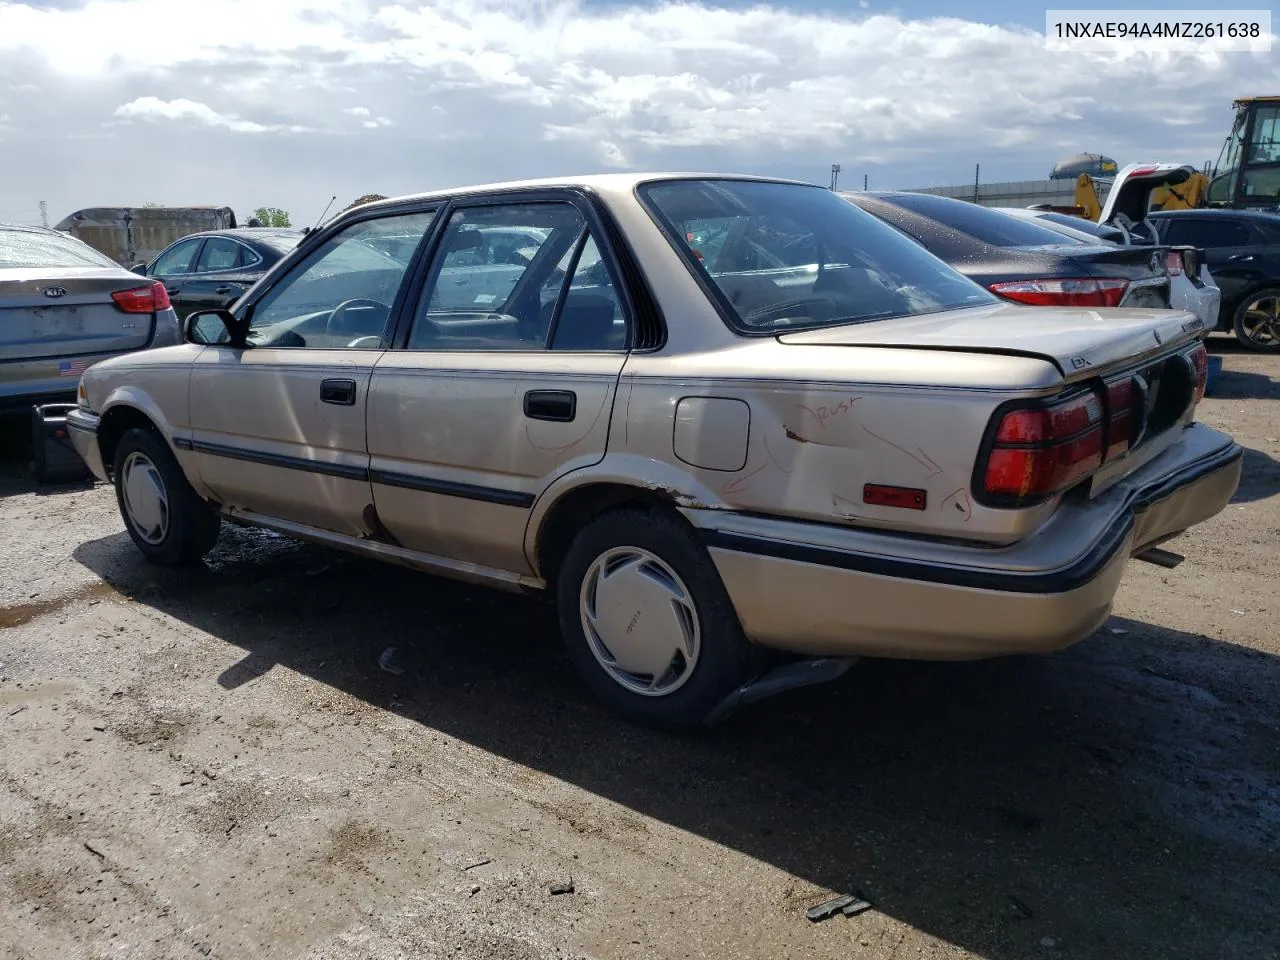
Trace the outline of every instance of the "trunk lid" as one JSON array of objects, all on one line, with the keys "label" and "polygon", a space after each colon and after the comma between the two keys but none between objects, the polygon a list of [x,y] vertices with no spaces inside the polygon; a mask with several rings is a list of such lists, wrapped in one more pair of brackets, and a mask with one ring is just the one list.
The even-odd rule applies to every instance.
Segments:
[{"label": "trunk lid", "polygon": [[1152,192],[1163,186],[1174,186],[1184,183],[1197,171],[1189,165],[1169,163],[1132,163],[1123,168],[1117,175],[1108,193],[1107,198],[1099,216],[1099,223],[1112,224],[1118,215],[1123,218],[1122,222],[1140,223],[1146,219]]},{"label": "trunk lid", "polygon": [[973,353],[1009,354],[1034,357],[1051,361],[1068,381],[1086,379],[1161,353],[1180,343],[1189,343],[1202,335],[1204,323],[1187,311],[1124,308],[1034,307],[1009,303],[896,319],[882,320],[781,334],[778,338],[783,344],[954,350]]},{"label": "trunk lid", "polygon": [[150,280],[112,268],[41,268],[0,268],[0,361],[119,352],[143,348],[151,338],[154,314],[129,314],[118,309],[111,297],[112,292],[145,286]]}]

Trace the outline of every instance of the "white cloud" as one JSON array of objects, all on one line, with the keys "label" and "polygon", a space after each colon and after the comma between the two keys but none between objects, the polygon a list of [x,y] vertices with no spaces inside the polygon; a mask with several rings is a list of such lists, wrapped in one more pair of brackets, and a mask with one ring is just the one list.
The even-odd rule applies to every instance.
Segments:
[{"label": "white cloud", "polygon": [[[965,181],[980,161],[985,179],[1039,178],[1062,155],[1091,149],[1125,161],[1170,156],[1198,164],[1215,156],[1230,121],[1230,99],[1246,91],[1280,88],[1280,60],[1265,54],[1048,53],[1035,30],[990,25],[955,16],[925,19],[869,13],[866,0],[848,13],[808,12],[767,5],[715,7],[688,2],[599,6],[562,0],[184,0],[178,15],[173,0],[89,0],[64,10],[0,2],[0,82],[39,84],[40,105],[9,96],[4,108],[25,131],[39,127],[52,143],[112,119],[202,131],[208,152],[183,151],[180,174],[193,182],[241,187],[223,161],[229,153],[267,170],[280,170],[281,195],[421,189],[451,183],[617,166],[717,168],[781,173],[823,181],[833,160],[886,186]],[[116,153],[85,171],[83,157],[67,151],[63,167],[36,164],[33,177],[62,176],[82,189],[118,195],[121,178],[154,176],[144,146],[124,137]],[[0,133],[9,166],[48,153]],[[163,43],[139,43],[140,26],[171,23]],[[360,144],[365,130],[381,130],[376,154]],[[321,136],[324,150],[296,151]],[[40,188],[54,196],[59,181]]]},{"label": "white cloud", "polygon": [[154,96],[143,96],[119,107],[114,112],[115,116],[130,119],[138,118],[153,120],[191,120],[210,127],[221,127],[234,132],[257,134],[277,131],[304,132],[307,128],[297,125],[264,124],[218,113],[206,104],[183,98],[166,101]]}]

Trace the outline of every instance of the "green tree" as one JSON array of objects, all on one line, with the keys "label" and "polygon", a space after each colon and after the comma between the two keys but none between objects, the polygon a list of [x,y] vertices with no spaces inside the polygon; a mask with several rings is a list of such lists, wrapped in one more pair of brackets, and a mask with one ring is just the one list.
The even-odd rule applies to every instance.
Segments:
[{"label": "green tree", "polygon": [[261,207],[254,210],[251,216],[251,220],[256,220],[261,226],[268,227],[287,228],[291,226],[290,214],[283,209],[272,207]]}]

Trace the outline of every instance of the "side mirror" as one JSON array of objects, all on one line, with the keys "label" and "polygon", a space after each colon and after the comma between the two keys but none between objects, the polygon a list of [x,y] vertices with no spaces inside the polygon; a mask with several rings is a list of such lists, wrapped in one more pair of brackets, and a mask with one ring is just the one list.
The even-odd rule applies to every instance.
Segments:
[{"label": "side mirror", "polygon": [[193,312],[187,316],[184,326],[184,337],[187,342],[202,345],[213,345],[239,347],[244,347],[247,333],[247,321],[238,318],[228,310],[220,308]]},{"label": "side mirror", "polygon": [[146,274],[147,266],[146,262],[134,263],[130,268],[131,272],[145,276]]}]

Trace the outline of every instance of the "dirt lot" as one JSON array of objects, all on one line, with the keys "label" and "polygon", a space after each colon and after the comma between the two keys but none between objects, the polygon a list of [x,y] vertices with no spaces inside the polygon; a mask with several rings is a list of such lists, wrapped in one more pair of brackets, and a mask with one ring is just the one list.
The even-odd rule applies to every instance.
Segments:
[{"label": "dirt lot", "polygon": [[[1056,656],[949,665],[864,662],[835,684],[766,701],[707,736],[676,740],[624,726],[586,700],[562,658],[545,608],[256,533],[227,529],[205,569],[178,573],[148,568],[126,538],[109,487],[35,488],[25,477],[18,430],[5,431],[0,503],[0,957],[13,958],[641,958],[1075,957],[1080,958],[1280,958],[1280,358],[1254,358],[1217,339],[1227,370],[1201,415],[1248,447],[1244,484],[1227,512],[1174,545],[1188,560],[1174,571],[1134,563],[1111,622],[1091,640]],[[832,893],[856,890],[874,901],[874,911],[812,925],[803,911]],[[575,892],[552,897],[549,885],[572,878]]]}]

